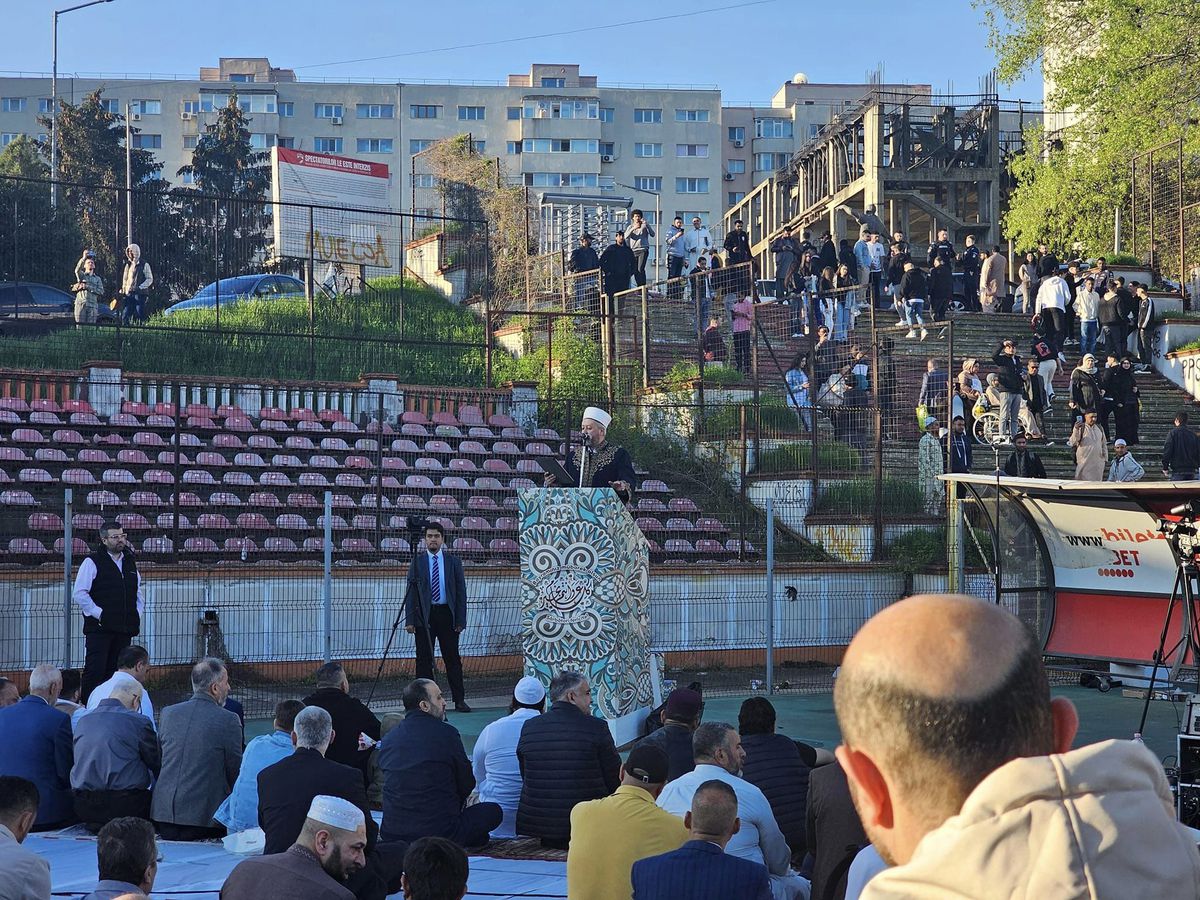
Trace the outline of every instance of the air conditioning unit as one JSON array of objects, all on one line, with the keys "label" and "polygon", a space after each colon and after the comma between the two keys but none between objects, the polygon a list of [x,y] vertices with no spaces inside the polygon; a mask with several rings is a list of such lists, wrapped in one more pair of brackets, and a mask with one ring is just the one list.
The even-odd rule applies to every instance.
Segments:
[{"label": "air conditioning unit", "polygon": [[181,112],[180,117],[182,121],[191,121],[195,119],[195,114],[189,111]]},{"label": "air conditioning unit", "polygon": [[612,154],[604,154],[601,158],[603,163],[614,163],[616,160],[616,156]]},{"label": "air conditioning unit", "polygon": [[143,116],[139,113],[132,113],[130,117],[133,122],[141,121],[142,117]]},{"label": "air conditioning unit", "polygon": [[337,126],[341,126],[343,123],[343,117],[339,116],[331,117],[331,124]]},{"label": "air conditioning unit", "polygon": [[734,148],[742,148],[746,145],[744,140],[735,140],[732,142]]},{"label": "air conditioning unit", "polygon": [[728,173],[728,172],[723,175],[725,181],[730,182],[734,181],[735,177],[733,173]]}]

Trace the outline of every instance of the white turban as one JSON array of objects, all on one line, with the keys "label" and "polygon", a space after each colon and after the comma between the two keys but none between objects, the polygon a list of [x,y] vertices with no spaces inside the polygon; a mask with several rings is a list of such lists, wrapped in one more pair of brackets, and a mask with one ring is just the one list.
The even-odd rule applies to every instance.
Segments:
[{"label": "white turban", "polygon": [[361,809],[349,801],[342,798],[328,795],[318,795],[313,798],[306,818],[345,831],[354,831],[365,823],[364,815]]},{"label": "white turban", "polygon": [[584,420],[591,419],[595,421],[604,428],[607,429],[611,422],[612,416],[598,407],[590,406],[583,411],[582,418]]}]

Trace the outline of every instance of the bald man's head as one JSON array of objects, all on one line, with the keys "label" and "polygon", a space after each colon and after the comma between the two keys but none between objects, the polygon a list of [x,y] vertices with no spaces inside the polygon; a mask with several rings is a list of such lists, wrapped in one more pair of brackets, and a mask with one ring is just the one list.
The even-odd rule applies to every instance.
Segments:
[{"label": "bald man's head", "polygon": [[845,746],[868,756],[889,786],[891,802],[903,805],[912,817],[931,829],[958,812],[969,793],[991,772],[1013,759],[1055,752],[1055,734],[1048,683],[1039,648],[1031,632],[1016,618],[994,605],[962,595],[925,595],[908,598],[882,611],[863,626],[848,648],[835,687],[835,707]]}]

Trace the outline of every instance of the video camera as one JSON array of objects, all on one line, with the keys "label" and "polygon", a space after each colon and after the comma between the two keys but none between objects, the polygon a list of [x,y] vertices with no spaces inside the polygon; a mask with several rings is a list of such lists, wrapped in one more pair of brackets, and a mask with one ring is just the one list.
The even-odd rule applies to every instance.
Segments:
[{"label": "video camera", "polygon": [[1178,522],[1159,518],[1158,529],[1174,546],[1181,561],[1200,562],[1200,529],[1197,528],[1196,519],[1200,512],[1200,500],[1192,500],[1171,508],[1170,515],[1180,517]]}]

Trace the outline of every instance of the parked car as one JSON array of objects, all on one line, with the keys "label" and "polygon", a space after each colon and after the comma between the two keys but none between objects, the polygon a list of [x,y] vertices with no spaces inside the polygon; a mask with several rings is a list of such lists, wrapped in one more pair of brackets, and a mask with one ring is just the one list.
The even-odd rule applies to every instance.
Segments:
[{"label": "parked car", "polygon": [[[51,285],[23,282],[0,282],[0,319],[10,320],[36,318],[41,320],[58,319],[74,321],[75,296]],[[116,315],[107,306],[101,305],[98,314],[98,322],[115,322]]]},{"label": "parked car", "polygon": [[193,309],[214,309],[219,302],[222,307],[230,306],[247,299],[260,300],[296,299],[305,297],[305,284],[300,280],[289,275],[262,274],[258,275],[244,275],[221,279],[202,288],[191,298],[178,302],[164,310],[164,316],[179,311]]}]

